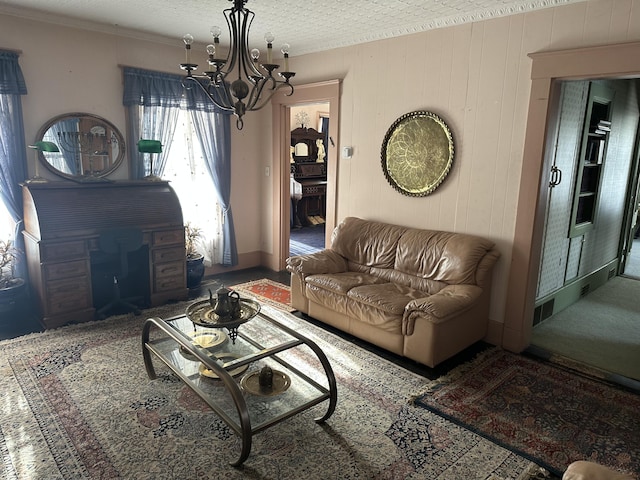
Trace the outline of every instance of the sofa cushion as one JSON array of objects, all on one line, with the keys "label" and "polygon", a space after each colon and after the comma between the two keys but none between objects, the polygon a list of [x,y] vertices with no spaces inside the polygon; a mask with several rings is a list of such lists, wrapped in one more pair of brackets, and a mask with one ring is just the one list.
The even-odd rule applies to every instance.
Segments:
[{"label": "sofa cushion", "polygon": [[591,461],[576,461],[569,465],[569,466],[563,475],[562,480],[634,480],[633,476],[613,470],[609,468]]},{"label": "sofa cushion", "polygon": [[317,274],[306,277],[306,282],[311,285],[340,294],[346,295],[348,291],[354,287],[365,284],[385,283],[385,280],[376,276],[364,273],[350,271],[346,272],[329,274]]},{"label": "sofa cushion", "polygon": [[408,274],[450,284],[476,284],[476,271],[480,262],[488,252],[492,250],[494,243],[482,238],[464,234],[446,232],[412,229],[408,229],[398,241],[395,269]]},{"label": "sofa cushion", "polygon": [[371,221],[367,221],[354,217],[348,217],[336,227],[332,235],[331,249],[352,262],[369,267],[393,268],[396,260],[396,251],[398,240],[407,229],[403,227]]},{"label": "sofa cushion", "polygon": [[395,315],[403,316],[406,305],[412,300],[425,297],[426,293],[402,285],[391,283],[384,283],[380,284],[375,284],[358,286],[351,289],[347,292],[347,296],[356,301],[385,312]]}]

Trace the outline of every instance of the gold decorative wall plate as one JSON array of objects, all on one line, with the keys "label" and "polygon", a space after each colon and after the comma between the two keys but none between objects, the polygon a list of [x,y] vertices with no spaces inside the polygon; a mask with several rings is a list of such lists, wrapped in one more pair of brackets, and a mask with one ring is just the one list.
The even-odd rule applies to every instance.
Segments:
[{"label": "gold decorative wall plate", "polygon": [[386,133],[381,150],[382,167],[386,178],[393,187],[401,193],[410,196],[426,196],[435,190],[443,181],[449,172],[453,162],[454,149],[452,135],[448,127],[443,120],[433,113],[425,111],[415,111],[404,115],[396,120]]}]

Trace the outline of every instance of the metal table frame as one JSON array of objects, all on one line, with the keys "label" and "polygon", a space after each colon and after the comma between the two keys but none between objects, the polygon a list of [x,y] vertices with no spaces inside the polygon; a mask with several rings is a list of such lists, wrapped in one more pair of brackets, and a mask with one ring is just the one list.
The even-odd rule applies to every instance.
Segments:
[{"label": "metal table frame", "polygon": [[[267,315],[260,312],[261,317],[271,323],[273,327],[279,329],[295,339],[265,349],[256,341],[238,331],[238,336],[256,348],[256,352],[228,362],[217,361],[203,348],[194,344],[191,339],[180,330],[169,323],[185,316],[172,317],[166,320],[156,317],[147,319],[142,330],[142,349],[145,367],[150,380],[157,378],[152,359],[152,354],[166,365],[206,402],[209,406],[241,439],[242,447],[238,459],[230,463],[235,467],[240,467],[250,454],[253,435],[328,399],[328,407],[325,414],[314,420],[319,423],[325,422],[334,412],[337,402],[337,388],[334,372],[326,356],[317,344]],[[252,427],[251,416],[240,385],[228,372],[242,366],[269,357],[299,376],[322,393],[317,397],[264,423],[258,427]],[[176,342],[177,348],[183,348],[216,374],[223,383],[232,398],[239,417],[239,424],[235,421],[203,390],[197,385],[176,365],[156,347],[150,337],[151,329],[157,329]],[[306,345],[313,351],[322,365],[328,382],[328,388],[321,385],[278,356],[279,353],[302,345]]]}]

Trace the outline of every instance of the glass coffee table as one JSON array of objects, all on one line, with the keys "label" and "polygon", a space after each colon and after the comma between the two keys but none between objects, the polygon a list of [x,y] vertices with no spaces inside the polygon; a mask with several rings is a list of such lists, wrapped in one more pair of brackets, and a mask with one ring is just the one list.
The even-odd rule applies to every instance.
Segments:
[{"label": "glass coffee table", "polygon": [[[250,455],[253,435],[309,408],[328,400],[327,412],[314,420],[320,423],[326,421],[334,412],[337,401],[336,377],[326,356],[317,344],[295,331],[295,325],[287,325],[287,314],[274,312],[263,308],[256,316],[238,328],[232,342],[224,328],[209,328],[194,324],[185,314],[166,319],[150,318],[146,320],[142,334],[142,345],[145,368],[150,379],[157,378],[153,359],[159,359],[179,377],[240,437],[242,446],[239,458],[229,463],[239,467]],[[268,366],[273,375],[270,387],[259,374]]]}]

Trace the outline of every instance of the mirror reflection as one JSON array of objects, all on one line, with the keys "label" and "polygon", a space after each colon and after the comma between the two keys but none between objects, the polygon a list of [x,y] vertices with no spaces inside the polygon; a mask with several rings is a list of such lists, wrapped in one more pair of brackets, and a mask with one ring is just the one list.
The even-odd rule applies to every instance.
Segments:
[{"label": "mirror reflection", "polygon": [[40,150],[39,155],[40,159],[50,171],[56,174],[67,178],[78,179],[87,179],[104,177],[114,171],[122,162],[125,150],[123,137],[116,127],[105,119],[95,115],[83,113],[72,113],[55,117],[45,124],[39,132],[37,140],[43,142],[50,142],[56,145],[58,151],[46,151]]}]

